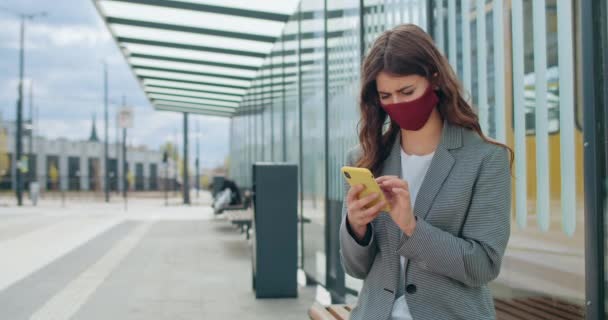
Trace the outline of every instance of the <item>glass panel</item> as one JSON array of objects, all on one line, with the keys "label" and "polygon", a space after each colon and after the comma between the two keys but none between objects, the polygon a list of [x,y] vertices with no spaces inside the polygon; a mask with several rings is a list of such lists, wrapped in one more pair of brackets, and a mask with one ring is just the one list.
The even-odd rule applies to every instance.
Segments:
[{"label": "glass panel", "polygon": [[[585,294],[584,207],[582,169],[582,131],[575,126],[573,97],[575,93],[571,80],[563,80],[573,75],[574,47],[575,42],[571,33],[560,38],[562,49],[558,50],[558,33],[564,32],[561,26],[568,30],[573,26],[572,1],[564,1],[562,10],[568,12],[558,17],[557,1],[522,1],[513,1],[512,11],[514,27],[506,40],[513,43],[513,68],[522,68],[517,72],[513,71],[514,79],[508,79],[510,72],[506,72],[506,83],[514,84],[505,97],[515,97],[514,109],[515,115],[521,114],[506,126],[508,144],[513,146],[516,138],[524,143],[515,166],[515,201],[523,200],[522,205],[513,208],[525,214],[518,214],[519,223],[513,224],[511,236],[500,276],[493,284],[494,294],[501,299],[521,298],[530,301],[535,297],[547,302],[549,307],[556,309],[559,304],[570,305],[573,310],[583,311]],[[507,107],[507,120],[514,114]],[[521,165],[525,165],[525,170],[516,170]],[[488,69],[489,74],[493,73],[491,64]],[[560,121],[567,124],[560,129]],[[521,130],[520,137],[516,136],[517,130]],[[541,200],[546,204],[539,207]],[[518,24],[524,28],[514,28]],[[510,30],[506,24],[504,30]],[[545,172],[536,169],[545,168]]]},{"label": "glass panel", "polygon": [[[283,35],[283,59],[286,64],[293,62],[294,66],[284,68],[285,75],[285,133],[286,161],[292,163],[297,163],[299,166],[299,174],[301,174],[300,151],[300,132],[301,128],[300,117],[300,101],[298,65],[299,61],[299,45],[300,41],[299,32],[299,20],[300,16],[298,10],[290,19],[287,23]],[[298,233],[298,266],[302,269],[302,218],[302,213],[301,206],[298,204],[298,216],[299,220]],[[298,194],[300,195],[302,191],[301,186],[301,175],[299,175]],[[301,205],[300,197],[298,197],[300,203]]]},{"label": "glass panel", "polygon": [[[339,287],[342,276],[344,277],[345,287],[355,291],[359,291],[363,282],[344,274],[339,259],[339,240],[338,236],[343,202],[345,192],[344,179],[340,172],[340,168],[345,165],[347,152],[358,144],[357,131],[357,123],[359,119],[359,109],[357,101],[360,75],[361,47],[359,29],[359,0],[337,0],[328,2],[328,10],[341,13],[341,17],[328,20],[328,34],[337,31],[342,31],[341,36],[328,39],[328,93],[329,97],[328,112],[328,162],[328,206],[329,224],[326,229],[328,229],[329,243],[328,261],[329,265],[329,278],[336,280]],[[396,3],[391,3],[392,10],[397,10]]]},{"label": "glass panel", "polygon": [[273,136],[273,153],[272,157],[273,161],[283,161],[283,118],[284,96],[284,89],[282,84],[283,80],[283,57],[279,54],[282,50],[282,41],[277,41],[271,53],[272,56],[270,60],[272,65],[271,72],[271,79],[272,83],[270,87],[272,91],[271,96]]},{"label": "glass panel", "polygon": [[[302,82],[301,86],[302,94],[302,159],[303,203],[304,235],[303,268],[307,275],[321,284],[325,284],[326,276],[325,231],[325,181],[326,177],[325,166],[325,94],[324,71],[324,49],[316,44],[323,44],[325,20],[324,22],[324,0],[311,0],[300,3],[302,12],[310,13],[311,19],[302,21],[302,33],[314,40],[313,54],[310,58],[310,64],[302,66]],[[303,42],[302,46],[306,48],[310,47]]]}]

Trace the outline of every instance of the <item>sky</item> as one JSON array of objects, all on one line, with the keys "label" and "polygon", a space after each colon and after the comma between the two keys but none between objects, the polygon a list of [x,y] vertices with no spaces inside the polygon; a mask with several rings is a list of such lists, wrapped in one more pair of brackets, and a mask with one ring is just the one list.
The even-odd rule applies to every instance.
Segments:
[{"label": "sky", "polygon": [[[89,139],[92,119],[95,114],[98,136],[103,137],[104,84],[103,79],[103,61],[108,65],[109,127],[109,141],[116,141],[115,121],[117,109],[122,105],[123,98],[134,111],[134,127],[128,131],[129,143],[156,149],[167,141],[178,141],[181,150],[183,143],[183,115],[178,113],[155,111],[146,98],[136,79],[96,10],[92,0],[1,0],[0,5],[0,113],[2,120],[15,121],[19,78],[19,36],[20,20],[16,13],[31,13],[46,12],[46,16],[27,21],[25,35],[25,55],[24,118],[29,118],[30,84],[33,88],[33,105],[38,111],[38,133],[49,138],[64,137],[73,140]],[[214,167],[223,163],[229,151],[229,120],[224,118],[189,115],[190,160],[193,164],[197,138],[200,140],[201,168]]]}]

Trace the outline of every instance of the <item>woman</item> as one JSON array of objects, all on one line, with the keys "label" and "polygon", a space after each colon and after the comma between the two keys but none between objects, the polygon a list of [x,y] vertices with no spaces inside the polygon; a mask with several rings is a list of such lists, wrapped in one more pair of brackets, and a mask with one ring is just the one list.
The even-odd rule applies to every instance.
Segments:
[{"label": "woman", "polygon": [[381,212],[384,202],[369,206],[378,195],[358,198],[363,186],[352,187],[345,198],[340,233],[341,259],[347,274],[365,281],[351,319],[494,319],[495,315],[492,296],[487,284],[498,276],[510,232],[510,208],[511,198],[510,159],[513,155],[507,146],[490,140],[482,133],[477,116],[463,96],[461,86],[445,57],[441,55],[429,36],[417,26],[408,24],[386,31],[377,39],[363,62],[361,94],[360,146],[348,153],[347,165],[370,168],[391,207],[390,212]]}]

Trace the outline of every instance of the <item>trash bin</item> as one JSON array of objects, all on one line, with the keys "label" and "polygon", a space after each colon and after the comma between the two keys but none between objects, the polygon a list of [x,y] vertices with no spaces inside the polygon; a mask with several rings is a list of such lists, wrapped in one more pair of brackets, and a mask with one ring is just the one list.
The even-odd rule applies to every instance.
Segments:
[{"label": "trash bin", "polygon": [[255,163],[253,167],[253,201],[254,212],[253,219],[252,256],[253,286],[256,298],[280,298],[297,297],[297,218],[298,168],[296,164],[276,163]]}]

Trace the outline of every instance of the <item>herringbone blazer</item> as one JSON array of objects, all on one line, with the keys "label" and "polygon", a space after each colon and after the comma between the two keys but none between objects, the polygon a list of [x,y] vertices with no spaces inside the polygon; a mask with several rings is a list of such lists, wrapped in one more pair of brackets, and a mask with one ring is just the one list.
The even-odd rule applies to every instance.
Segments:
[{"label": "herringbone blazer", "polygon": [[[355,240],[346,224],[347,209],[345,198],[340,229],[340,255],[345,272],[353,277],[364,280],[363,288],[359,294],[357,305],[352,312],[351,319],[380,320],[390,319],[393,303],[396,297],[401,256],[406,257],[404,293],[414,320],[481,319],[495,319],[495,313],[492,296],[487,284],[498,276],[510,233],[511,176],[508,151],[504,148],[484,141],[473,131],[444,122],[442,137],[417,196],[414,213],[417,218],[417,225],[411,237],[406,236],[384,211],[370,224],[371,236],[369,243],[360,244]],[[401,177],[401,144],[399,134],[389,155],[383,164],[382,175],[395,175]],[[360,156],[360,147],[348,152],[347,165],[353,165]]]}]

